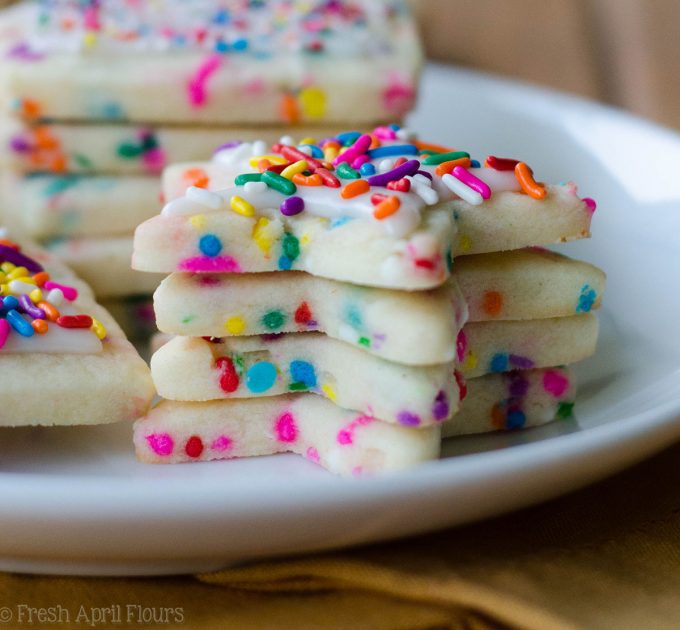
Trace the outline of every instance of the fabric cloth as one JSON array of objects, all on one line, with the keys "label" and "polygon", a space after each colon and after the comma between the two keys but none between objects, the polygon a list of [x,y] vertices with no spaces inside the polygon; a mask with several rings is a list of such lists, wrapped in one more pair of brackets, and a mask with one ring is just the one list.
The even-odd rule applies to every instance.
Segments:
[{"label": "fabric cloth", "polygon": [[[36,607],[62,606],[69,611],[71,624],[61,623],[58,627],[85,627],[85,617],[76,622],[77,612],[119,605],[121,623],[99,623],[97,627],[165,627],[212,629],[286,628],[469,629],[524,628],[542,630],[578,628],[680,628],[680,444],[651,459],[601,483],[559,499],[493,520],[410,539],[314,556],[262,562],[197,576],[148,579],[62,578],[0,574],[0,626],[5,605],[14,613],[13,623],[4,626],[20,628],[29,624],[17,622],[17,605],[24,604]],[[154,611],[160,623],[144,622],[151,617],[134,606]],[[163,609],[179,609],[182,617],[164,614]]]}]

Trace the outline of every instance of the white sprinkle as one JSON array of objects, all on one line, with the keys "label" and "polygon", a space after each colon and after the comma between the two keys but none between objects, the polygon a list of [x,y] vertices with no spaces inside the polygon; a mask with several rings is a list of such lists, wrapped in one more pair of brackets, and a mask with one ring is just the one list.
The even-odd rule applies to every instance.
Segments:
[{"label": "white sprinkle", "polygon": [[250,181],[245,183],[244,188],[244,192],[247,194],[256,194],[264,191],[268,188],[266,184],[267,183],[255,181]]},{"label": "white sprinkle", "polygon": [[46,297],[46,301],[50,303],[56,307],[60,306],[65,300],[62,290],[58,288],[55,288],[50,290]]},{"label": "white sprinkle", "polygon": [[447,173],[442,176],[442,182],[453,192],[469,204],[474,205],[480,205],[484,202],[482,195],[469,187],[461,181],[452,175]]},{"label": "white sprinkle", "polygon": [[300,145],[297,147],[300,152],[304,153],[309,156],[313,155],[312,154],[312,149],[310,146],[306,145]]},{"label": "white sprinkle", "polygon": [[286,146],[292,146],[296,143],[294,143],[294,139],[290,136],[289,135],[285,135],[280,138],[279,143]]},{"label": "white sprinkle", "polygon": [[191,186],[186,189],[186,195],[187,199],[201,205],[214,210],[218,210],[223,206],[224,202],[223,198],[217,194],[200,187]]},{"label": "white sprinkle", "polygon": [[382,173],[387,172],[393,168],[395,160],[387,158],[385,158],[378,163],[377,172]]},{"label": "white sprinkle", "polygon": [[18,280],[12,280],[9,284],[9,288],[12,293],[18,294],[29,293],[34,290],[37,286]]},{"label": "white sprinkle", "polygon": [[396,131],[396,135],[398,139],[403,140],[413,140],[415,137],[415,133],[411,130],[407,128],[403,127]]},{"label": "white sprinkle", "polygon": [[413,180],[419,183],[421,183],[429,187],[433,186],[432,185],[432,180],[420,173],[416,173],[413,177]]},{"label": "white sprinkle", "polygon": [[259,156],[264,155],[267,151],[267,147],[266,143],[262,140],[257,140],[252,145],[252,156]]},{"label": "white sprinkle", "polygon": [[218,163],[227,165],[235,163],[249,157],[252,150],[252,143],[242,143],[235,147],[222,149],[214,154],[212,160]]},{"label": "white sprinkle", "polygon": [[418,181],[412,181],[412,190],[429,206],[437,204],[439,201],[439,195],[437,191],[431,187]]},{"label": "white sprinkle", "polygon": [[188,216],[205,212],[205,205],[199,204],[185,196],[183,196],[172,200],[165,205],[161,211],[161,215],[166,216]]}]

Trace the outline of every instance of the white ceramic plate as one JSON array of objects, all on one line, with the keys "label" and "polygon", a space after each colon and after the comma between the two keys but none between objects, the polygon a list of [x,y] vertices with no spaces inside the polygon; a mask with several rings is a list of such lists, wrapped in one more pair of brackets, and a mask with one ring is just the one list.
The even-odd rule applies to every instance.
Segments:
[{"label": "white ceramic plate", "polygon": [[600,264],[609,274],[598,354],[579,368],[582,385],[575,420],[525,432],[451,440],[444,447],[446,458],[406,473],[369,479],[341,480],[292,455],[247,460],[175,466],[144,466],[134,461],[129,426],[0,430],[0,566],[1,570],[91,574],[158,574],[215,569],[231,563],[277,554],[325,549],[407,535],[479,519],[537,502],[589,483],[651,454],[680,436],[680,175],[680,136],[620,112],[574,98],[450,68],[430,67],[426,72],[421,103],[409,122],[425,138],[474,150],[475,154],[522,155],[545,180],[572,179],[580,183],[582,194],[598,199],[593,240],[564,246],[561,251]]}]

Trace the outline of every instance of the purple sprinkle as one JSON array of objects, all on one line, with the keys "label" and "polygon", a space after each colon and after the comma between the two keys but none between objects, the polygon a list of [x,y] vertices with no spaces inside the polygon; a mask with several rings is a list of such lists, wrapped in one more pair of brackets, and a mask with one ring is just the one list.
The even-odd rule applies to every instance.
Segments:
[{"label": "purple sprinkle", "polygon": [[44,54],[32,50],[27,42],[23,42],[16,45],[6,53],[7,58],[23,60],[24,61],[37,61],[44,58]]},{"label": "purple sprinkle", "polygon": [[416,426],[420,425],[420,419],[417,415],[407,411],[400,411],[397,417],[399,423],[403,425],[410,426]]},{"label": "purple sprinkle", "polygon": [[268,333],[260,335],[260,339],[264,342],[270,342],[277,341],[286,333]]},{"label": "purple sprinkle", "polygon": [[38,273],[44,270],[43,268],[39,263],[11,247],[0,244],[0,261],[9,262],[17,266],[21,266],[26,267],[27,270],[32,273]]},{"label": "purple sprinkle", "polygon": [[223,144],[219,146],[215,149],[214,153],[216,153],[222,150],[227,149],[234,148],[238,146],[243,143],[241,141],[235,140],[236,141],[231,141]]},{"label": "purple sprinkle", "polygon": [[41,309],[35,306],[30,298],[27,294],[22,294],[18,299],[20,308],[19,310],[24,312],[34,319],[45,319],[46,317],[45,312]]},{"label": "purple sprinkle", "polygon": [[301,197],[297,196],[292,196],[284,200],[281,205],[280,208],[281,213],[286,216],[292,216],[296,215],[300,213],[304,210],[304,201]]},{"label": "purple sprinkle", "polygon": [[529,386],[529,382],[525,377],[518,376],[512,379],[509,388],[509,392],[511,396],[516,397],[523,397],[527,394]]},{"label": "purple sprinkle", "polygon": [[444,420],[448,417],[449,413],[449,404],[448,399],[444,391],[440,390],[437,395],[434,402],[432,409],[433,417],[439,421]]},{"label": "purple sprinkle", "polygon": [[529,369],[534,366],[534,362],[529,358],[518,355],[510,354],[508,358],[511,366],[518,369]]},{"label": "purple sprinkle", "polygon": [[374,175],[368,178],[369,185],[374,186],[386,186],[389,182],[397,180],[409,175],[414,175],[418,170],[420,166],[420,162],[417,160],[408,160],[408,161],[390,171]]},{"label": "purple sprinkle", "polygon": [[426,177],[431,181],[433,180],[433,177],[431,173],[427,171],[421,170],[419,170],[415,173],[422,175]]},{"label": "purple sprinkle", "polygon": [[20,136],[14,136],[10,141],[10,148],[15,152],[20,153],[24,153],[30,151],[31,147],[28,141],[24,138]]}]

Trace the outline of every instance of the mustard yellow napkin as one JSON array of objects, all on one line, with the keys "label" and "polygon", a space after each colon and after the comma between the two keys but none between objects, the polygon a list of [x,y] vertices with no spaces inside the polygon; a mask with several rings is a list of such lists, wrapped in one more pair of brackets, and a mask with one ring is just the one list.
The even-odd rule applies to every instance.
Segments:
[{"label": "mustard yellow napkin", "polygon": [[[263,562],[192,577],[152,579],[91,579],[0,575],[0,627],[5,606],[16,617],[20,603],[36,607],[62,606],[69,611],[71,623],[48,626],[83,628],[89,626],[75,621],[76,614],[118,605],[123,622],[130,609],[129,623],[102,623],[97,627],[139,627],[215,629],[283,628],[468,629],[523,628],[541,630],[576,628],[656,629],[680,628],[680,445],[605,482],[555,501],[490,521],[407,540],[307,557]],[[149,611],[166,616],[158,623],[138,622]],[[23,628],[29,625],[9,623],[4,627]]]}]

